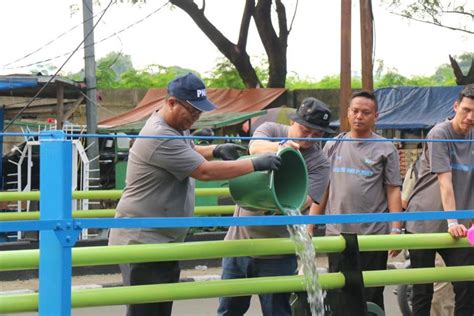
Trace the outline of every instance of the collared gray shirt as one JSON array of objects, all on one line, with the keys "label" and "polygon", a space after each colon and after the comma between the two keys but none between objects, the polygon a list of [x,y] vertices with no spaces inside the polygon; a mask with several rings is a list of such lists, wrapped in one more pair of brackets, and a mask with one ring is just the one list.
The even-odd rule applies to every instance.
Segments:
[{"label": "collared gray shirt", "polygon": [[[191,173],[205,161],[204,157],[194,150],[194,145],[191,139],[179,139],[137,138],[130,151],[126,177],[126,185],[116,210],[115,218],[140,217],[189,217],[193,215],[195,196],[195,188],[194,179],[190,178]],[[184,241],[188,228],[168,228],[164,229],[140,228],[138,229],[111,229],[109,240],[109,245],[122,245],[142,243],[154,243],[179,242]],[[189,131],[180,132],[169,126],[159,112],[155,112],[147,121],[140,134],[146,136],[178,136],[189,135]]]},{"label": "collared gray shirt", "polygon": [[[328,141],[323,150],[328,156],[331,165],[329,193],[326,209],[326,214],[388,213],[389,212],[386,191],[386,186],[401,186],[399,159],[398,153],[394,145],[389,142],[370,142],[336,141]],[[326,235],[337,235],[343,232],[348,232],[360,234],[384,234],[389,233],[389,222],[373,222],[366,223],[327,224]],[[372,132],[371,138],[382,139],[384,138]],[[340,134],[336,138],[351,138],[346,134]]]},{"label": "collared gray shirt", "polygon": [[[471,142],[429,142],[425,144],[421,158],[418,179],[410,196],[408,202],[407,211],[437,211],[444,210],[441,199],[440,187],[437,176],[438,173],[451,172],[456,208],[458,210],[470,210],[474,209],[474,144],[472,141],[474,138],[474,131],[471,131],[465,135],[460,135],[455,132],[450,121],[446,121],[436,125],[427,135],[427,139],[440,140],[471,140]],[[406,227],[407,231],[414,233],[424,233],[447,232],[447,220],[428,220],[426,221],[411,221],[407,222]],[[469,220],[459,220],[459,222],[464,224],[469,228]]]},{"label": "collared gray shirt", "polygon": [[[329,177],[329,163],[326,156],[318,144],[314,144],[311,148],[300,150],[308,169],[308,182],[309,184],[308,193],[315,203],[319,203],[328,183]],[[288,238],[289,234],[287,230],[286,226],[231,226],[225,238],[226,240],[237,239],[272,238]],[[253,136],[258,137],[271,137],[284,138],[288,137],[288,132],[289,126],[279,124],[270,122],[267,122],[258,127]],[[267,216],[278,215],[282,215],[279,213],[274,213],[271,215],[263,211],[252,211],[236,206],[234,217],[249,216],[261,216],[266,214]]]}]

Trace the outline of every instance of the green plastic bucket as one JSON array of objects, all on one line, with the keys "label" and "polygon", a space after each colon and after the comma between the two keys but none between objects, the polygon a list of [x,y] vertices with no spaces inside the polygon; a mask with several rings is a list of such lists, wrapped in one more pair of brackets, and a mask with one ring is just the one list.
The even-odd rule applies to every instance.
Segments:
[{"label": "green plastic bucket", "polygon": [[[300,209],[305,202],[307,196],[308,186],[308,174],[305,162],[300,152],[289,147],[281,149],[277,154],[282,158],[282,164],[278,171],[263,171],[255,172],[229,180],[229,187],[231,196],[237,205],[250,210],[284,211],[288,209]],[[244,156],[239,159],[247,159],[255,156]]]}]

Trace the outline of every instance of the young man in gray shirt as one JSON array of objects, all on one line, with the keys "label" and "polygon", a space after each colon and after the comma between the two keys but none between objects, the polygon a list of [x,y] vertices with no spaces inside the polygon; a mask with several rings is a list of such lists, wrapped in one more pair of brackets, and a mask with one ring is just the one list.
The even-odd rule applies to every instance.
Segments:
[{"label": "young man in gray shirt", "polygon": [[[207,161],[218,157],[224,160],[232,160],[238,158],[238,145],[230,144],[203,146],[195,146],[192,140],[180,138],[138,138],[131,147],[127,168],[126,185],[116,211],[116,218],[145,217],[189,217],[193,215],[195,190],[194,179],[205,180],[214,180],[227,179],[260,170],[277,170],[281,162],[276,154],[268,154],[249,159],[230,161]],[[200,79],[190,72],[169,82],[168,93],[164,107],[152,114],[141,131],[140,136],[190,136],[189,129],[200,116],[202,112],[215,109],[215,105],[208,101],[204,84]],[[153,262],[124,264],[120,266],[125,285],[137,285],[178,282],[180,270],[178,261],[171,262]],[[142,228],[138,229],[110,229],[109,245],[123,245],[180,242],[184,241],[188,228]],[[172,302],[137,304],[127,306],[127,316],[148,315],[171,315]]]},{"label": "young man in gray shirt", "polygon": [[[328,126],[330,121],[331,113],[327,106],[322,102],[313,98],[306,98],[295,114],[291,115],[292,125],[288,126],[269,122],[262,124],[254,133],[254,137],[301,138],[315,138],[322,137],[325,132],[333,132]],[[251,154],[270,153],[276,152],[281,148],[289,146],[300,151],[307,165],[308,170],[309,190],[305,207],[307,208],[313,203],[319,203],[329,181],[329,163],[319,144],[312,141],[301,140],[297,141],[275,142],[263,140],[255,140],[250,142],[249,150]],[[276,276],[295,275],[297,270],[297,262],[295,254],[285,256],[241,257],[223,258],[223,265],[222,279],[246,278]],[[264,238],[288,238],[289,236],[286,226],[234,226],[229,228],[225,240]],[[276,315],[280,316],[291,315],[291,309],[289,301],[289,293],[276,293],[259,295],[263,315]],[[217,315],[222,316],[245,315],[250,305],[251,296],[242,296],[238,297],[221,297]],[[234,213],[234,217],[267,215],[265,211],[251,211],[237,206]]]},{"label": "young man in gray shirt", "polygon": [[[474,141],[474,84],[470,84],[462,90],[459,97],[454,104],[455,117],[434,126],[427,136],[428,140],[448,140],[444,142],[428,142],[425,146],[421,159],[418,179],[409,198],[407,211],[433,211],[442,210],[453,213],[453,219],[446,220],[414,221],[407,222],[406,230],[411,233],[422,233],[449,232],[453,238],[466,237],[468,227],[474,220],[455,220],[455,210],[474,210]],[[464,248],[416,250],[410,250],[411,267],[415,268],[434,267],[436,251],[440,254],[447,266],[474,265],[474,247]],[[453,282],[455,294],[455,315],[474,315],[474,282]],[[429,315],[433,293],[433,283],[428,284],[417,284],[413,286],[413,316]],[[449,142],[449,140],[469,140],[472,142]]]},{"label": "young man in gray shirt", "polygon": [[[345,214],[401,212],[401,195],[400,190],[401,182],[398,153],[394,145],[388,142],[354,141],[337,141],[338,138],[368,138],[383,139],[372,131],[378,116],[378,107],[376,97],[370,92],[362,91],[352,95],[348,112],[348,118],[351,129],[348,133],[339,134],[335,140],[327,143],[324,148],[324,152],[328,155],[331,167],[329,186],[322,203],[311,208],[310,214]],[[362,235],[385,234],[391,233],[398,234],[402,231],[400,222],[370,222],[372,223],[342,224],[328,224],[326,228],[326,235],[338,235],[342,232]],[[361,270],[386,270],[388,255],[386,251],[360,252]],[[384,287],[365,288],[366,299],[384,308],[383,295]],[[330,272],[340,271],[341,253],[328,254]],[[390,256],[398,255],[398,251],[389,251]]]}]

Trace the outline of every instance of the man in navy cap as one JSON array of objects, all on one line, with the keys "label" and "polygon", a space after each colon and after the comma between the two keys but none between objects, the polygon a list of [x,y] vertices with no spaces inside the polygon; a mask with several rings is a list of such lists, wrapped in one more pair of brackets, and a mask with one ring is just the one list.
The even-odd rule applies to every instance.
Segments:
[{"label": "man in navy cap", "polygon": [[[179,77],[169,83],[164,107],[154,112],[140,132],[139,136],[169,136],[173,138],[138,138],[130,151],[127,169],[126,185],[116,211],[116,218],[147,217],[189,217],[193,215],[194,205],[194,179],[205,180],[217,180],[228,179],[256,171],[267,170],[277,170],[280,164],[280,157],[274,154],[261,155],[251,159],[237,160],[239,145],[231,144],[196,146],[191,139],[178,138],[190,135],[189,129],[199,118],[202,112],[215,110],[216,106],[208,100],[204,83],[194,74],[190,73]],[[140,285],[162,283],[170,283],[179,281],[180,270],[178,261],[122,264],[120,267],[125,285]],[[188,228],[142,228],[138,229],[111,229],[108,245],[123,245],[180,242],[184,241]],[[127,315],[171,315],[172,302],[159,303],[137,304],[127,306]],[[226,161],[209,161],[214,158],[219,158]]]}]

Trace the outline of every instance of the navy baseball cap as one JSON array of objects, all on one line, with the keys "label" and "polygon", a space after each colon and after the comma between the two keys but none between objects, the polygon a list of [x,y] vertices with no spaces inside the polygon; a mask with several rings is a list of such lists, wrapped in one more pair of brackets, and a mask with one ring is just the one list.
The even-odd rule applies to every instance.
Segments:
[{"label": "navy baseball cap", "polygon": [[211,111],[217,108],[214,104],[207,99],[206,87],[203,81],[195,75],[191,73],[185,74],[187,75],[177,77],[169,83],[167,89],[168,95],[173,96],[181,100],[185,101],[191,105],[195,108],[201,111]]}]

